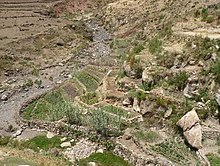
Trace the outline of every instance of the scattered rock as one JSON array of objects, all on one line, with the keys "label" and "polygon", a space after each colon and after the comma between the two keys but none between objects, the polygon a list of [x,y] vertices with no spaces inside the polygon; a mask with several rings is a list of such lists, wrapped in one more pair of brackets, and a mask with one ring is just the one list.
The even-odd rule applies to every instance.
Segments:
[{"label": "scattered rock", "polygon": [[14,138],[15,138],[21,135],[23,131],[23,129],[20,129],[16,131],[12,136]]},{"label": "scattered rock", "polygon": [[165,112],[164,117],[165,118],[169,118],[171,115],[173,111],[172,108],[170,108]]},{"label": "scattered rock", "polygon": [[65,138],[64,136],[61,140],[61,142],[63,142],[67,140],[66,136]]},{"label": "scattered rock", "polygon": [[57,38],[56,45],[59,46],[64,46],[65,44],[64,40],[59,38],[58,40]]},{"label": "scattered rock", "polygon": [[134,111],[139,112],[141,111],[141,109],[139,105],[139,102],[137,98],[134,98],[133,107]]},{"label": "scattered rock", "polygon": [[1,96],[1,101],[7,101],[8,99],[8,95],[5,94]]},{"label": "scattered rock", "polygon": [[132,102],[129,98],[125,98],[127,99],[123,100],[122,104],[124,105],[122,106],[128,106],[132,104]]},{"label": "scattered rock", "polygon": [[60,146],[63,148],[67,147],[71,147],[71,143],[69,142],[63,142]]}]

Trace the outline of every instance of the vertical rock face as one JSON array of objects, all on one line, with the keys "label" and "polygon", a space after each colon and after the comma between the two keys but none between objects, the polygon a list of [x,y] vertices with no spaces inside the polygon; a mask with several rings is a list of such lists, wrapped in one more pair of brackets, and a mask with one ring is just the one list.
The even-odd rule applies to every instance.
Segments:
[{"label": "vertical rock face", "polygon": [[199,123],[200,121],[198,116],[195,110],[192,110],[182,117],[177,123],[177,125],[178,125],[182,128],[184,132],[184,136],[188,142],[191,146],[197,149],[201,149],[202,147],[202,128],[200,124]]}]

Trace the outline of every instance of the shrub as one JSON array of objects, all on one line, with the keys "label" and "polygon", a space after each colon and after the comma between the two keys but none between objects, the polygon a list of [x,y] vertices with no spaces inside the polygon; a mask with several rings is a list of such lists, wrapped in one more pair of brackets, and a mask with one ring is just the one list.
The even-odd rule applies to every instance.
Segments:
[{"label": "shrub", "polygon": [[189,76],[186,72],[181,72],[179,73],[175,76],[173,77],[168,81],[170,85],[174,85],[178,90],[181,90],[186,86]]},{"label": "shrub", "polygon": [[154,54],[159,53],[162,49],[162,41],[157,38],[153,38],[153,39],[149,41],[148,46],[148,50],[149,48],[150,53]]},{"label": "shrub", "polygon": [[3,146],[8,144],[10,139],[10,137],[4,137],[0,136],[0,146]]},{"label": "shrub", "polygon": [[144,91],[140,90],[137,90],[133,89],[129,91],[129,93],[132,98],[136,98],[140,101],[145,100],[146,99],[146,95]]},{"label": "shrub", "polygon": [[117,136],[121,134],[122,125],[122,121],[120,116],[116,116],[110,115],[111,114],[105,112],[102,108],[100,108],[96,110],[95,109],[91,116],[91,123],[94,129],[100,134],[105,137],[112,136]]}]

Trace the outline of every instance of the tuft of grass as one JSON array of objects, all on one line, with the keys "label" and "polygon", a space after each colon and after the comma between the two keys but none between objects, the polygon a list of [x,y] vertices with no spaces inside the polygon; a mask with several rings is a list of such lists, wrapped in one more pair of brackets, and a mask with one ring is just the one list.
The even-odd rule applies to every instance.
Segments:
[{"label": "tuft of grass", "polygon": [[131,166],[131,165],[120,157],[119,157],[115,155],[110,152],[106,152],[102,153],[97,153],[93,154],[90,156],[86,158],[79,161],[79,166],[87,166],[89,162],[94,162],[98,164],[100,166]]},{"label": "tuft of grass", "polygon": [[167,82],[171,85],[172,85],[179,90],[181,90],[186,86],[189,76],[186,72],[180,72],[178,73]]},{"label": "tuft of grass", "polygon": [[162,41],[157,38],[154,38],[150,40],[148,44],[148,48],[150,52],[150,53],[154,54],[159,53],[162,49]]}]

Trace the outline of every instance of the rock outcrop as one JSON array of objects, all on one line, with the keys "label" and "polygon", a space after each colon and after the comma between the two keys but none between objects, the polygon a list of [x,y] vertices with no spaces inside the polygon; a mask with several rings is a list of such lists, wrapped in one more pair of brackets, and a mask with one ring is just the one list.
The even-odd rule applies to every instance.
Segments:
[{"label": "rock outcrop", "polygon": [[189,144],[193,147],[197,149],[201,149],[202,147],[202,128],[199,122],[200,122],[200,120],[195,110],[193,108],[193,110],[189,112],[180,119],[177,123],[177,125],[178,125],[182,128],[184,132],[184,136]]}]

